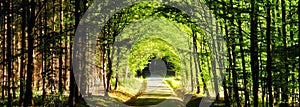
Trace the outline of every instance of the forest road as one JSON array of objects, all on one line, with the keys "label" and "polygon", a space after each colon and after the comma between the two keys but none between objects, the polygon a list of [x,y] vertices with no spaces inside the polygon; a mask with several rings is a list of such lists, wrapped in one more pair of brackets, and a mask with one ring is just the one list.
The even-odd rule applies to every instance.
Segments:
[{"label": "forest road", "polygon": [[169,87],[165,82],[164,84],[164,78],[160,77],[149,77],[147,80],[146,88],[143,94],[137,97],[136,100],[132,101],[129,105],[130,106],[135,106],[157,107],[181,107],[185,106],[181,98],[177,97],[177,96],[173,90],[173,89]]}]

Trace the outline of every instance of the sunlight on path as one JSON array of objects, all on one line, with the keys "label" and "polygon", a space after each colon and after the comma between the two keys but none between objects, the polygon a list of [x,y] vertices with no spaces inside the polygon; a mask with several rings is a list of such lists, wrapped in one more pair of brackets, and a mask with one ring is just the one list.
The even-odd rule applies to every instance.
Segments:
[{"label": "sunlight on path", "polygon": [[178,106],[183,105],[184,105],[181,98],[177,97],[176,96],[173,90],[168,85],[164,83],[164,78],[158,77],[149,77],[147,83],[147,87],[144,93],[145,94],[140,95],[137,99],[133,101],[129,104],[127,105],[134,106],[153,106],[160,107],[171,106],[170,104]]}]

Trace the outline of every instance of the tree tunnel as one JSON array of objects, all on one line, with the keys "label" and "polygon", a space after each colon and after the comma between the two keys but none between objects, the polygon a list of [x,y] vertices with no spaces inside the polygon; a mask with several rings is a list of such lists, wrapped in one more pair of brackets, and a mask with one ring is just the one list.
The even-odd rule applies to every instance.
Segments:
[{"label": "tree tunnel", "polygon": [[[182,29],[172,22],[164,18],[150,17],[127,25],[116,39],[113,50],[117,50],[120,48],[119,53],[123,55],[121,56],[123,60],[116,58],[119,55],[113,55],[116,57],[112,57],[113,61],[116,64],[121,64],[124,66],[114,65],[114,67],[120,67],[115,69],[115,70],[119,69],[126,68],[125,62],[128,61],[128,67],[132,75],[136,75],[136,71],[143,71],[147,72],[147,65],[149,64],[149,60],[154,59],[152,58],[166,59],[169,63],[174,65],[175,67],[173,70],[175,71],[177,76],[189,75],[187,71],[189,70],[196,69],[184,65],[183,63],[189,64],[191,59],[187,56],[191,50],[193,46],[190,39],[188,34],[181,30]],[[127,44],[128,43],[133,44],[128,47],[126,44],[121,44],[123,40],[128,40]],[[182,69],[186,69],[182,71]]]},{"label": "tree tunnel", "polygon": [[180,59],[178,53],[174,47],[167,42],[159,38],[145,38],[137,43],[132,47],[129,60],[130,64],[130,69],[137,72],[137,76],[139,76],[148,77],[150,73],[150,68],[151,62],[156,61],[155,59],[159,59],[164,62],[160,62],[167,68],[166,76],[175,76],[175,73],[180,71]]},{"label": "tree tunnel", "polygon": [[[222,42],[222,38],[218,37],[219,32],[216,23],[213,17],[212,13],[208,12],[203,5],[198,5],[200,10],[197,10],[203,14],[193,13],[193,7],[189,10],[183,9],[181,5],[177,5],[176,2],[163,3],[157,2],[142,2],[125,7],[119,7],[115,9],[121,9],[113,12],[106,16],[95,12],[88,13],[80,23],[88,23],[89,26],[79,25],[79,30],[75,33],[82,36],[75,38],[76,49],[72,52],[77,54],[74,61],[78,61],[74,65],[80,67],[74,70],[81,74],[81,79],[76,78],[76,82],[82,83],[86,80],[87,85],[92,79],[88,78],[97,78],[101,80],[96,84],[102,84],[105,92],[107,93],[112,90],[122,87],[129,91],[133,91],[137,94],[140,90],[142,82],[137,77],[143,76],[147,78],[147,69],[150,70],[152,60],[160,60],[160,63],[166,65],[166,73],[165,77],[173,77],[180,81],[179,86],[186,93],[198,93],[209,98],[216,96],[222,80],[223,62],[222,64],[223,55],[222,51],[224,46]],[[82,89],[83,93],[86,92],[85,88]],[[95,71],[98,75],[93,75]],[[118,6],[123,3],[121,1]],[[137,86],[132,84],[138,84]],[[84,66],[83,68],[79,66]],[[80,86],[87,87],[89,86]]]}]

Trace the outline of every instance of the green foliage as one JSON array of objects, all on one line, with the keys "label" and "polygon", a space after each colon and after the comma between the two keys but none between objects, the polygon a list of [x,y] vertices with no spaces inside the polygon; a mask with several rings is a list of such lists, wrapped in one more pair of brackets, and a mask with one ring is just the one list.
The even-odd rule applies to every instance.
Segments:
[{"label": "green foliage", "polygon": [[169,44],[167,42],[157,38],[147,38],[135,44],[133,48],[131,49],[131,53],[129,59],[130,66],[130,70],[134,71],[141,70],[147,66],[148,62],[148,60],[150,60],[153,58],[158,58],[162,59],[164,57],[169,57],[165,59],[173,64],[174,64],[174,71],[179,71],[181,64],[180,66],[181,61],[178,54],[174,48]]}]

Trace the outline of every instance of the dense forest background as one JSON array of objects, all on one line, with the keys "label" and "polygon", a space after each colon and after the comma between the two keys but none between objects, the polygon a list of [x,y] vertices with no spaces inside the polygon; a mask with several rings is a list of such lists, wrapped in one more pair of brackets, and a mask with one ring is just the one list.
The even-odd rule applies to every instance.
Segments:
[{"label": "dense forest background", "polygon": [[[300,25],[300,1],[289,0],[202,0],[217,19],[214,24],[217,28],[210,28],[222,33],[221,34],[226,42],[225,47],[225,63],[224,79],[221,86],[217,86],[211,82],[205,82],[205,75],[215,75],[221,63],[214,64],[208,60],[217,59],[213,58],[210,52],[214,51],[207,48],[206,40],[196,32],[201,32],[201,28],[197,27],[191,19],[183,12],[166,4],[174,2],[186,5],[201,1],[185,0],[163,1],[166,5],[152,4],[148,2],[131,6],[116,13],[102,30],[100,34],[96,52],[98,56],[98,61],[93,70],[95,70],[103,82],[103,93],[108,93],[118,89],[118,75],[111,61],[111,50],[116,37],[124,28],[129,23],[141,18],[152,16],[158,16],[183,25],[191,27],[187,29],[191,36],[191,43],[198,47],[194,51],[201,55],[195,56],[201,60],[193,60],[198,65],[193,65],[196,70],[190,74],[194,79],[190,79],[192,88],[195,94],[204,93],[208,86],[216,87],[218,93],[215,101],[221,101],[226,106],[252,106],[256,107],[261,106],[299,106],[300,98],[300,35],[299,31]],[[1,93],[0,106],[30,106],[35,105],[42,106],[46,106],[52,103],[57,106],[75,106],[86,105],[83,97],[89,95],[87,85],[86,87],[83,79],[76,83],[75,78],[80,78],[73,74],[72,58],[77,55],[72,54],[76,29],[79,24],[81,18],[88,9],[95,1],[93,0],[0,0],[0,9],[0,77]],[[155,41],[159,44],[165,43],[158,39],[149,39],[142,42],[133,49],[137,50],[132,53],[138,57],[138,53],[142,51],[144,44]],[[141,65],[130,65],[133,70],[142,70],[144,62],[146,64],[149,59],[140,57]],[[179,70],[181,67],[175,68],[178,64],[178,59],[174,58],[166,61],[173,62],[174,70]],[[165,54],[169,54],[173,58],[177,55],[165,50]],[[137,62],[139,58],[132,58],[129,62]],[[173,48],[163,47],[159,49],[169,50],[173,50]],[[112,0],[107,3],[118,4]],[[201,70],[206,70],[207,74],[201,72]],[[163,55],[156,55],[156,57],[163,57]],[[217,40],[215,43],[219,46]]]}]

